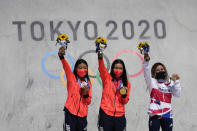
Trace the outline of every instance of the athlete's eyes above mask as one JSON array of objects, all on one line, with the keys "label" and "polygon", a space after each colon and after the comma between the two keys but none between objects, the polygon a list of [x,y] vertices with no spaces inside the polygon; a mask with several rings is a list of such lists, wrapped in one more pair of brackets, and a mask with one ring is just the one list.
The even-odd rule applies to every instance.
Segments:
[{"label": "athlete's eyes above mask", "polygon": [[82,63],[78,65],[77,68],[78,69],[87,69],[87,65],[83,63]]},{"label": "athlete's eyes above mask", "polygon": [[116,64],[115,63],[114,69],[121,70],[123,70],[123,68],[122,64],[118,64],[120,63]]},{"label": "athlete's eyes above mask", "polygon": [[164,66],[159,65],[158,67],[157,65],[156,71],[155,69],[156,73],[160,72],[164,72],[166,70],[162,67]]}]

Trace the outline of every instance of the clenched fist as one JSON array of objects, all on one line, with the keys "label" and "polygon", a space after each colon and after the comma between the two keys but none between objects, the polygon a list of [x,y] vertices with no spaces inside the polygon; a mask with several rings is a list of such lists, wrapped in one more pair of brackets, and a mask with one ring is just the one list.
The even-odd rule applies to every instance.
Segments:
[{"label": "clenched fist", "polygon": [[60,46],[58,54],[60,56],[64,56],[65,54],[65,50],[62,46],[61,48]]},{"label": "clenched fist", "polygon": [[83,88],[82,89],[82,93],[83,97],[84,95],[88,95],[89,91],[89,87],[87,86]]},{"label": "clenched fist", "polygon": [[150,60],[150,56],[148,54],[144,54],[144,59],[145,61],[149,61]]}]

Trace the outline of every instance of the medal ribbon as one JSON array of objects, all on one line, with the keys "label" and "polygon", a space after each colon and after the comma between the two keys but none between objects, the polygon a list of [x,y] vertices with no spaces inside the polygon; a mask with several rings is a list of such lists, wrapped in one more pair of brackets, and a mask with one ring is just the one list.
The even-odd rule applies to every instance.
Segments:
[{"label": "medal ribbon", "polygon": [[[114,81],[114,84],[117,90],[117,87],[118,87],[118,90],[120,90],[122,84],[122,80],[120,80],[120,84],[118,85],[118,82],[116,82]],[[118,85],[118,86],[117,85]]]},{"label": "medal ribbon", "polygon": [[[90,88],[87,78],[85,78],[85,82],[87,83],[88,87],[89,88]],[[78,77],[77,79],[80,86],[81,88],[81,81]]]}]

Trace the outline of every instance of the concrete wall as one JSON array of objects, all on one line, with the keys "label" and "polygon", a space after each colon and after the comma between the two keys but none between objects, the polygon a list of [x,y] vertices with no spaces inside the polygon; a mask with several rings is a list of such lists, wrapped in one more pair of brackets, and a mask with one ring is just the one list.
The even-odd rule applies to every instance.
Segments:
[{"label": "concrete wall", "polygon": [[[49,0],[13,0],[0,0],[0,7],[0,69],[0,131],[9,131],[13,130],[20,131],[57,131],[62,130],[62,125],[64,117],[62,111],[67,95],[66,88],[61,80],[62,67],[57,56],[53,52],[57,50],[59,46],[55,46],[57,33],[67,33],[71,42],[68,49],[68,54],[76,61],[80,55],[87,51],[95,49],[93,42],[97,36],[102,36],[107,38],[108,48],[104,51],[111,64],[114,56],[120,51],[127,49],[133,51],[137,51],[136,47],[140,40],[147,40],[151,46],[151,65],[158,61],[165,63],[170,74],[177,73],[181,76],[182,94],[181,98],[173,98],[174,123],[174,131],[193,131],[197,130],[196,95],[197,54],[196,50],[197,46],[196,42],[197,34],[197,16],[197,0],[191,0],[121,0],[98,0],[100,1],[92,0]],[[130,101],[126,106],[127,130],[143,131],[148,130],[148,119],[147,110],[149,101],[149,97],[142,73],[136,76],[129,78],[132,85]],[[93,94],[92,103],[89,108],[88,121],[88,130],[93,131],[97,130],[97,119],[102,89],[97,79],[94,79],[93,86]],[[130,75],[138,73],[141,69],[142,63],[136,53],[122,53],[118,58],[122,58],[125,62],[127,70]],[[89,53],[82,57],[88,61],[92,73],[96,75],[98,66],[96,53]]]}]

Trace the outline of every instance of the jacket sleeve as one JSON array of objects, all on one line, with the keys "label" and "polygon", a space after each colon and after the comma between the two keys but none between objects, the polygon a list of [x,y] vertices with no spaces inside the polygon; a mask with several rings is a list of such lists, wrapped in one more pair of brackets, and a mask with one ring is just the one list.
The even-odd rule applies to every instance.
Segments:
[{"label": "jacket sleeve", "polygon": [[102,81],[104,82],[112,76],[108,73],[108,72],[104,64],[104,60],[103,59],[99,59],[99,70],[100,76]]},{"label": "jacket sleeve", "polygon": [[152,79],[151,74],[149,68],[149,62],[145,61],[144,60],[143,66],[144,64],[144,77],[150,93],[152,89],[152,81],[153,77]]},{"label": "jacket sleeve", "polygon": [[76,80],[76,79],[72,71],[71,70],[71,69],[68,63],[65,59],[66,58],[60,58],[61,62],[62,62],[63,68],[65,72],[67,81],[70,81],[68,82],[75,80]]},{"label": "jacket sleeve", "polygon": [[175,84],[172,86],[172,92],[173,96],[178,97],[182,96],[181,95],[181,89],[180,82],[181,81],[177,80],[173,83]]},{"label": "jacket sleeve", "polygon": [[128,91],[126,97],[122,96],[121,97],[122,104],[124,104],[124,105],[128,103],[130,95],[130,93],[131,85],[129,81],[128,82]]},{"label": "jacket sleeve", "polygon": [[84,98],[83,96],[83,99],[84,103],[87,103],[87,105],[91,104],[92,94],[92,90],[91,83],[89,81],[90,88],[88,94],[89,95]]}]

